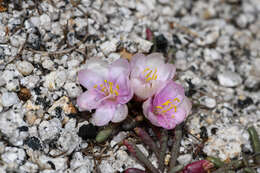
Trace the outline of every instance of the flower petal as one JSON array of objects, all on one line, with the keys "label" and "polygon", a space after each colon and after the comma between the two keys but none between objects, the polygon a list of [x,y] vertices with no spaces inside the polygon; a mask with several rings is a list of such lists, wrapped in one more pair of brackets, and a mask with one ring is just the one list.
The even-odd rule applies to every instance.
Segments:
[{"label": "flower petal", "polygon": [[160,126],[159,122],[158,124],[158,119],[157,115],[155,115],[152,111],[152,98],[147,99],[145,102],[144,102],[142,106],[143,108],[143,113],[146,118],[154,125],[156,126]]},{"label": "flower petal", "polygon": [[126,104],[118,104],[115,109],[114,115],[111,121],[115,123],[121,122],[122,121],[127,117],[128,113],[128,108]]},{"label": "flower petal", "polygon": [[86,91],[77,97],[77,104],[81,110],[89,110],[96,109],[100,104],[104,95],[103,95],[100,93],[94,90],[90,90]]},{"label": "flower petal", "polygon": [[97,126],[103,126],[109,123],[109,121],[111,121],[113,117],[115,111],[115,107],[113,106],[101,106],[103,107],[99,107],[93,115],[92,120],[91,118],[91,123]]},{"label": "flower petal", "polygon": [[182,104],[178,106],[177,111],[175,114],[175,117],[174,117],[176,124],[179,124],[183,122],[186,117],[187,117],[191,110],[192,105],[191,104],[191,103],[187,97],[185,97],[182,103],[180,103]]},{"label": "flower petal", "polygon": [[165,64],[158,67],[158,78],[156,79],[163,81],[172,80],[174,76],[176,71],[176,67],[172,64]]},{"label": "flower petal", "polygon": [[142,72],[143,72],[147,65],[146,62],[146,56],[142,54],[138,53],[139,54],[135,54],[132,58],[130,62],[131,70],[131,76],[129,77],[134,78],[135,78],[139,77]]},{"label": "flower petal", "polygon": [[162,65],[164,64],[164,58],[162,54],[160,53],[153,53],[147,56],[146,57],[146,66],[148,66],[150,68],[158,68]]},{"label": "flower petal", "polygon": [[173,99],[178,98],[178,100],[177,102],[176,100],[174,104],[177,106],[181,103],[185,96],[184,93],[184,89],[181,85],[174,82],[170,80],[169,82],[168,80],[164,87],[157,92],[154,98],[153,105],[155,106],[159,106],[165,102],[169,100],[175,100]]},{"label": "flower petal", "polygon": [[157,120],[161,127],[165,128],[166,129],[171,129],[175,128],[176,124],[177,126],[175,119],[171,117],[171,114],[170,116],[164,115],[158,115],[158,119],[157,117],[158,120]]},{"label": "flower petal", "polygon": [[123,74],[127,76],[130,74],[130,66],[129,62],[125,59],[121,59],[123,58],[119,59],[113,62],[110,66],[109,71],[110,75],[114,76],[115,75],[117,76]]},{"label": "flower petal", "polygon": [[139,99],[143,100],[147,99],[147,98],[152,96],[156,91],[158,87],[157,86],[156,87],[157,83],[155,83],[152,85],[149,83],[145,83],[136,78],[134,78],[129,82],[131,82],[131,86],[135,94]]},{"label": "flower petal", "polygon": [[79,83],[89,90],[93,88],[95,85],[99,85],[99,84],[103,83],[103,82],[105,78],[105,73],[104,76],[101,75],[91,70],[87,70],[87,69],[85,70],[80,70],[78,73],[78,77]]}]

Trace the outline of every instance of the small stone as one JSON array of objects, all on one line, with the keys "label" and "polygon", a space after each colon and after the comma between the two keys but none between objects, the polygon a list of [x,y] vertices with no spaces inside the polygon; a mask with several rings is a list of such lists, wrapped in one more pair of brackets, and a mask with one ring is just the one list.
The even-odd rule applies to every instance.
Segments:
[{"label": "small stone", "polygon": [[236,20],[236,24],[241,28],[245,28],[247,26],[248,22],[247,16],[244,14],[242,14],[238,16]]},{"label": "small stone", "polygon": [[214,49],[208,49],[208,48],[204,50],[204,57],[206,61],[212,61],[221,59],[221,54],[220,56],[219,52]]},{"label": "small stone", "polygon": [[18,130],[21,132],[26,132],[30,129],[26,126],[21,126],[17,128],[19,129]]},{"label": "small stone", "polygon": [[58,107],[62,108],[63,112],[66,114],[77,113],[77,111],[75,107],[70,101],[68,97],[64,96],[62,97],[58,100],[54,102],[52,106],[48,109],[48,113],[50,113],[50,114]]},{"label": "small stone", "polygon": [[43,141],[46,140],[51,140],[57,137],[60,132],[61,128],[61,123],[59,119],[55,118],[52,119],[48,121],[42,121],[40,125],[39,126],[39,134],[41,138]]},{"label": "small stone", "polygon": [[16,64],[16,66],[19,72],[25,76],[29,75],[34,69],[34,67],[30,62],[26,61],[18,61]]},{"label": "small stone", "polygon": [[69,97],[74,98],[75,98],[81,94],[82,92],[81,86],[80,88],[76,83],[70,82],[66,82],[68,83],[65,83],[64,87],[67,92]]},{"label": "small stone", "polygon": [[82,125],[79,129],[78,136],[79,136],[84,140],[90,139],[94,139],[96,137],[98,130],[97,132],[98,128],[97,127],[92,125],[93,124],[88,124],[86,125]]},{"label": "small stone", "polygon": [[205,106],[209,108],[214,108],[216,105],[216,100],[213,98],[206,96],[204,96],[200,98],[200,103]]},{"label": "small stone", "polygon": [[18,168],[18,165],[22,163],[24,160],[26,156],[25,151],[22,149],[14,147],[6,147],[5,149],[5,153],[1,155],[1,160],[8,165],[9,168],[14,169]]},{"label": "small stone", "polygon": [[142,38],[136,35],[132,36],[132,39],[133,41],[138,43],[138,48],[140,52],[144,52],[145,53],[149,52],[153,44],[153,43]]},{"label": "small stone", "polygon": [[111,41],[107,41],[101,44],[100,47],[103,53],[106,55],[112,52],[115,52],[117,48],[117,46],[118,40],[116,39],[112,39]]},{"label": "small stone", "polygon": [[67,73],[64,71],[54,71],[50,73],[51,74],[46,75],[44,85],[43,83],[44,87],[46,87],[50,90],[56,90],[63,86],[67,78]]},{"label": "small stone", "polygon": [[236,73],[230,71],[226,71],[222,73],[219,73],[217,76],[219,82],[222,86],[229,87],[234,87],[240,85],[242,82],[242,78]]},{"label": "small stone", "polygon": [[28,160],[25,164],[19,167],[20,171],[23,172],[37,173],[39,169],[38,165],[33,163],[29,161]]},{"label": "small stone", "polygon": [[168,40],[163,36],[165,35],[161,34],[155,37],[155,45],[157,49],[158,52],[164,52],[162,53],[166,52],[166,50],[168,46]]},{"label": "small stone", "polygon": [[183,154],[185,155],[180,155],[177,159],[178,162],[182,165],[186,165],[191,162],[192,158],[192,155],[190,154]]},{"label": "small stone", "polygon": [[41,155],[38,160],[40,160],[37,162],[41,165],[42,165],[47,168],[51,168],[49,169],[55,168],[55,171],[53,170],[52,172],[65,172],[66,168],[67,170],[67,166],[68,158],[66,157],[59,157],[55,158],[49,157],[45,155]]},{"label": "small stone", "polygon": [[243,109],[254,103],[252,99],[249,97],[247,97],[247,98],[243,100],[239,99],[237,105],[239,108]]},{"label": "small stone", "polygon": [[34,150],[40,150],[42,148],[41,143],[39,139],[40,138],[38,138],[34,136],[32,137],[27,137],[24,142],[24,144],[28,146]]},{"label": "small stone", "polygon": [[19,101],[19,99],[16,93],[12,92],[4,92],[1,97],[1,102],[4,107],[8,107],[18,103]]},{"label": "small stone", "polygon": [[45,13],[41,15],[40,18],[40,23],[42,27],[49,31],[51,28],[51,20],[49,16]]},{"label": "small stone", "polygon": [[72,153],[76,148],[77,147],[78,147],[81,142],[81,140],[76,134],[74,130],[73,131],[69,130],[64,130],[61,134],[61,135],[57,142],[58,145],[60,150],[66,152],[68,154]]},{"label": "small stone", "polygon": [[30,89],[34,88],[36,86],[40,79],[40,77],[36,75],[29,75],[31,76],[27,76],[21,79],[21,85],[22,85],[27,88]]},{"label": "small stone", "polygon": [[20,88],[20,91],[18,92],[18,96],[20,100],[24,101],[28,101],[26,100],[30,99],[31,95],[30,90],[26,88]]},{"label": "small stone", "polygon": [[42,67],[49,70],[53,70],[54,68],[54,62],[49,59],[45,59],[42,63]]}]

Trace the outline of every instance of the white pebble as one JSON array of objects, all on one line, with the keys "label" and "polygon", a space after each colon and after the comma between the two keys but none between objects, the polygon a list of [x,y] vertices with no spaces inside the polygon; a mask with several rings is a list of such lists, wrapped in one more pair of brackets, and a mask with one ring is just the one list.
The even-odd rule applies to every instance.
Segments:
[{"label": "white pebble", "polygon": [[237,86],[242,83],[242,79],[239,74],[229,71],[226,71],[217,75],[218,80],[221,85],[227,87],[233,87]]},{"label": "white pebble", "polygon": [[1,102],[4,107],[8,107],[13,105],[19,102],[19,99],[16,93],[12,92],[4,92],[1,97]]},{"label": "white pebble", "polygon": [[25,76],[30,74],[34,69],[34,67],[30,62],[26,61],[18,61],[16,64],[16,66],[18,70],[21,74],[25,75]]},{"label": "white pebble", "polygon": [[118,40],[116,39],[114,39],[110,41],[107,41],[101,44],[100,47],[103,53],[106,55],[112,52],[115,52],[117,48],[117,44]]}]

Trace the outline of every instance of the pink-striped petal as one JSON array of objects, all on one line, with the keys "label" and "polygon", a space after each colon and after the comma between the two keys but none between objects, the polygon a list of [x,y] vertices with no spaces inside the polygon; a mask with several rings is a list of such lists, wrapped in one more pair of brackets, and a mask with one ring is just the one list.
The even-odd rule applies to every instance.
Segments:
[{"label": "pink-striped petal", "polygon": [[101,103],[102,99],[104,96],[104,95],[100,93],[93,89],[91,90],[86,91],[79,96],[78,96],[77,100],[77,104],[81,110],[89,110],[96,109]]},{"label": "pink-striped petal", "polygon": [[127,117],[128,113],[128,108],[126,104],[118,104],[115,109],[114,115],[111,121],[115,123],[121,122],[122,121]]},{"label": "pink-striped petal", "polygon": [[106,106],[102,106],[95,110],[97,111],[93,114],[91,121],[91,123],[97,126],[103,126],[108,124],[112,119],[114,115],[115,111],[115,107],[111,106],[108,106],[104,105]]}]

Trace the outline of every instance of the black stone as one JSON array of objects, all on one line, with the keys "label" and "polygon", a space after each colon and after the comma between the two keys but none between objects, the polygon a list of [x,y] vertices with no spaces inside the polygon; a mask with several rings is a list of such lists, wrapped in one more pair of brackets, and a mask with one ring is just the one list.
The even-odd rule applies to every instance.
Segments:
[{"label": "black stone", "polygon": [[155,37],[155,39],[156,47],[158,52],[162,52],[165,53],[167,49],[168,45],[168,40],[163,36],[165,35],[161,34]]},{"label": "black stone", "polygon": [[92,139],[96,137],[98,128],[97,127],[92,125],[93,124],[90,124],[86,125],[82,125],[79,129],[78,136],[80,136],[83,140]]},{"label": "black stone", "polygon": [[37,28],[33,28],[29,33],[27,41],[27,45],[31,48],[35,50],[40,50],[41,44],[41,34]]},{"label": "black stone", "polygon": [[49,161],[46,162],[51,166],[51,168],[55,170],[56,168],[53,162]]},{"label": "black stone", "polygon": [[27,137],[24,142],[24,144],[28,146],[34,150],[38,150],[42,149],[41,143],[39,139],[37,137],[33,136],[34,137]]},{"label": "black stone", "polygon": [[207,130],[205,126],[203,126],[199,129],[202,131],[200,133],[200,137],[204,140],[208,139],[208,135]]},{"label": "black stone", "polygon": [[33,89],[36,95],[40,95],[41,94],[41,90],[40,87],[36,87]]},{"label": "black stone", "polygon": [[211,130],[211,134],[214,135],[215,135],[218,130],[218,128],[212,128]]},{"label": "black stone", "polygon": [[241,100],[239,99],[237,104],[239,108],[243,109],[247,107],[252,104],[253,104],[253,100],[249,97],[245,98],[247,99]]},{"label": "black stone", "polygon": [[181,44],[181,41],[177,35],[173,34],[172,39],[173,37],[173,42],[176,44]]},{"label": "black stone", "polygon": [[95,42],[101,39],[97,36],[99,35],[89,35],[86,40],[86,41],[90,42],[91,41]]},{"label": "black stone", "polygon": [[189,90],[185,92],[185,95],[188,97],[190,97],[197,92],[195,89],[195,85],[190,81],[192,80],[186,80],[186,82],[187,82],[189,86]]},{"label": "black stone", "polygon": [[48,98],[45,96],[44,98],[40,97],[38,97],[36,98],[36,102],[34,102],[38,105],[41,105],[45,108],[43,109],[47,109],[50,105],[50,101],[46,99]]},{"label": "black stone", "polygon": [[28,131],[28,127],[26,126],[21,126],[19,127],[18,128],[18,129],[21,133],[23,131],[27,132]]},{"label": "black stone", "polygon": [[62,110],[62,108],[58,106],[59,107],[57,107],[54,109],[55,111],[56,116],[57,114],[57,118],[61,118]]}]

